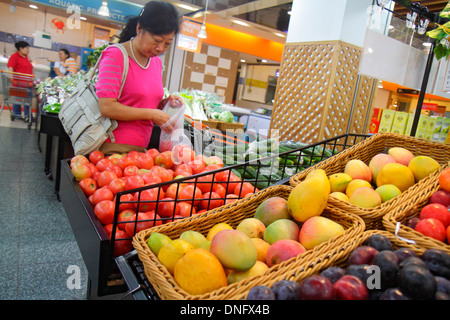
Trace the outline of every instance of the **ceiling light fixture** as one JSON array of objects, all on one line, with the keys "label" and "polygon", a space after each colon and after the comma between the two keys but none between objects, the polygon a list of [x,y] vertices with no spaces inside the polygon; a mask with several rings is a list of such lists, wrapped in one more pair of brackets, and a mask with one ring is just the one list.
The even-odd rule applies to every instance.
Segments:
[{"label": "ceiling light fixture", "polygon": [[31,4],[28,6],[33,9],[37,9],[39,8],[35,5]]},{"label": "ceiling light fixture", "polygon": [[198,33],[197,37],[200,38],[205,39],[207,38],[206,27],[206,21],[207,9],[209,0],[207,0],[206,3],[204,13],[204,20],[200,30]]},{"label": "ceiling light fixture", "polygon": [[85,20],[83,21],[87,20],[87,18],[83,16],[82,17],[81,15],[80,20]]},{"label": "ceiling light fixture", "polygon": [[109,11],[107,0],[103,0],[102,3],[102,4],[97,13],[102,16],[109,16],[110,12]]}]

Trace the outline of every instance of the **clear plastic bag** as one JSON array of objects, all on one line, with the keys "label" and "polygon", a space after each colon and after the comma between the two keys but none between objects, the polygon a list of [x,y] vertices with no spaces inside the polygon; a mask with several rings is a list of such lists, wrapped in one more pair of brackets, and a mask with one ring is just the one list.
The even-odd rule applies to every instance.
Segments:
[{"label": "clear plastic bag", "polygon": [[[184,113],[185,109],[183,104],[182,106],[178,101],[174,100],[175,101],[169,100],[164,107],[162,111],[166,112],[170,117],[170,118],[166,123],[161,126],[161,130],[159,148],[159,152],[172,151],[178,145],[182,145],[192,149],[192,144],[189,137],[185,135],[184,130]],[[174,130],[170,130],[171,127]]]}]

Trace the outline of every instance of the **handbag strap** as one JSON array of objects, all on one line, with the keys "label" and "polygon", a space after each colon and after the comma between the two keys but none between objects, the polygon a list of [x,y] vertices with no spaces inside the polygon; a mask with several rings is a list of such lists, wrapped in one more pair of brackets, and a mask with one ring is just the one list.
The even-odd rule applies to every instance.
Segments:
[{"label": "handbag strap", "polygon": [[118,43],[109,46],[103,50],[100,54],[100,55],[93,68],[92,74],[91,74],[89,79],[89,83],[92,83],[93,78],[95,74],[95,71],[99,68],[99,64],[104,51],[108,48],[111,47],[116,47],[120,49],[122,51],[124,63],[123,62],[124,67],[122,75],[121,87],[120,89],[118,98],[120,98],[122,93],[128,72],[129,68],[129,63],[128,54],[126,50],[122,44]]}]

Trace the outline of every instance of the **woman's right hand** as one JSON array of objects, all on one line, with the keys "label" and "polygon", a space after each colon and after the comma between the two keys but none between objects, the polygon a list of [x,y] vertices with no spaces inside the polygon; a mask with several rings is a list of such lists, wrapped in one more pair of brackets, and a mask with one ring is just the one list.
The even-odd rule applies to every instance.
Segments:
[{"label": "woman's right hand", "polygon": [[173,126],[169,123],[170,116],[166,113],[162,111],[157,109],[153,109],[152,111],[153,111],[152,119],[153,123],[161,127],[164,125],[166,131],[171,131],[173,130]]}]

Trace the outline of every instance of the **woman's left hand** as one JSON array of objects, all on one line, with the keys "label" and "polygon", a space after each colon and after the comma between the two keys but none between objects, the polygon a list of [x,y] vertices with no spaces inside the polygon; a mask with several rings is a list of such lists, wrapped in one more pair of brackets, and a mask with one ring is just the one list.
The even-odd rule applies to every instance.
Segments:
[{"label": "woman's left hand", "polygon": [[173,107],[179,107],[183,106],[183,101],[181,97],[176,95],[172,95],[172,94],[166,98],[162,100],[158,108],[159,109],[163,109],[166,104],[170,102],[171,103]]}]

